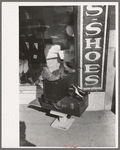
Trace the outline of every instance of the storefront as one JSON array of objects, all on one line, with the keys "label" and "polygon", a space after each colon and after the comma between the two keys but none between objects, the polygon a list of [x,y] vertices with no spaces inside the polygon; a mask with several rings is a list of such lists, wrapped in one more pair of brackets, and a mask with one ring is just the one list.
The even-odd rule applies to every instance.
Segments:
[{"label": "storefront", "polygon": [[[111,110],[112,104],[115,103],[113,99],[115,71],[115,67],[114,63],[116,46],[115,42],[116,42],[115,38],[116,36],[115,32],[116,30],[115,17],[116,5],[95,5],[91,6],[87,5],[82,5],[80,6],[19,6],[19,35],[20,43],[19,47],[20,65],[19,69],[20,83],[20,103],[27,104],[36,98],[36,95],[41,93],[37,92],[37,87],[39,86],[43,87],[42,78],[46,79],[50,81],[55,81],[58,79],[60,80],[68,75],[77,71],[78,75],[77,85],[81,87],[84,90],[90,92],[89,97],[89,107],[85,110]],[[44,72],[43,68],[47,67],[48,70]]]}]

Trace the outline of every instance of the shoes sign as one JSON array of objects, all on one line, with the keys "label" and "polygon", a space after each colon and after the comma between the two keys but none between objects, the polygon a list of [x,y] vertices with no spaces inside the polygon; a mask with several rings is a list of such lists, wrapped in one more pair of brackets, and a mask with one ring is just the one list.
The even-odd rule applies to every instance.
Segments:
[{"label": "shoes sign", "polygon": [[104,85],[103,84],[105,80],[104,76],[105,71],[106,53],[107,49],[106,48],[107,30],[107,26],[108,10],[108,6],[104,5],[100,5],[94,6],[96,5],[91,6],[89,5],[85,5],[87,6],[82,6],[81,12],[82,18],[81,30],[82,42],[80,56],[81,56],[80,59],[81,60],[80,65],[82,69],[81,70],[81,87],[85,90],[102,90],[104,89]]}]

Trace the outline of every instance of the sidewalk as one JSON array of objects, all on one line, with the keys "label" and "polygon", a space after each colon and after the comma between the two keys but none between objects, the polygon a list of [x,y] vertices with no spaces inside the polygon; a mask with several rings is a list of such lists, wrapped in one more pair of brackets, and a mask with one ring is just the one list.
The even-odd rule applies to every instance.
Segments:
[{"label": "sidewalk", "polygon": [[37,146],[38,147],[66,147],[110,147],[116,147],[116,143],[115,136],[116,138],[115,131],[115,114],[110,111],[85,111],[81,117],[75,117],[73,116],[75,120],[72,125],[68,131],[65,131],[53,128],[50,125],[54,120],[56,116],[50,115],[52,116],[48,115],[47,114],[44,110],[41,110],[41,108],[29,106],[30,105],[22,105],[21,103],[20,108],[20,121],[24,121],[26,126],[25,135],[26,133],[26,140],[31,143]]}]

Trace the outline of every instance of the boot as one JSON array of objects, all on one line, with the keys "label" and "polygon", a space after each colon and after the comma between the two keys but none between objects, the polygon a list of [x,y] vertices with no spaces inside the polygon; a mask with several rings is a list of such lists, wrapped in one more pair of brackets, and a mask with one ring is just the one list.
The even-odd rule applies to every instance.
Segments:
[{"label": "boot", "polygon": [[43,79],[47,79],[49,81],[55,81],[60,79],[60,77],[58,75],[57,77],[52,74],[49,70],[47,66],[44,66],[43,68],[42,75]]},{"label": "boot", "polygon": [[67,72],[68,70],[68,73],[74,73],[76,70],[73,68],[71,68],[69,67],[67,62],[64,62],[64,68]]},{"label": "boot", "polygon": [[63,78],[67,76],[68,75],[65,71],[63,62],[60,62],[59,73],[61,78]]},{"label": "boot", "polygon": [[28,70],[29,69],[28,64],[28,60],[24,60],[23,65],[24,63],[23,68],[24,73],[26,73]]}]

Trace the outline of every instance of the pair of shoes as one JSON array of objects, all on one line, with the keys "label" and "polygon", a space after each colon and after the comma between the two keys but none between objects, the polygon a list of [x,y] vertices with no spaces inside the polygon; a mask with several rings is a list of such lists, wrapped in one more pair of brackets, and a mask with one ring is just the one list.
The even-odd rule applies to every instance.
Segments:
[{"label": "pair of shoes", "polygon": [[43,67],[42,75],[43,79],[47,79],[49,81],[56,81],[60,79],[60,77],[58,76],[53,75],[49,70],[48,67]]},{"label": "pair of shoes", "polygon": [[83,98],[83,96],[79,94],[78,90],[76,89],[78,88],[74,88],[70,87],[68,91],[67,95],[76,99],[82,100]]},{"label": "pair of shoes", "polygon": [[80,94],[80,95],[85,96],[89,94],[90,94],[90,92],[82,90],[78,85],[71,84],[73,85],[70,85],[74,88],[76,88]]},{"label": "pair of shoes", "polygon": [[27,72],[29,68],[28,65],[28,60],[24,59],[26,60],[19,60],[19,73],[23,73],[21,72],[26,73]]},{"label": "pair of shoes", "polygon": [[72,84],[69,89],[67,94],[69,94],[67,95],[76,99],[82,100],[84,97],[85,96],[89,94],[88,92],[83,91],[80,87],[73,84]]}]

